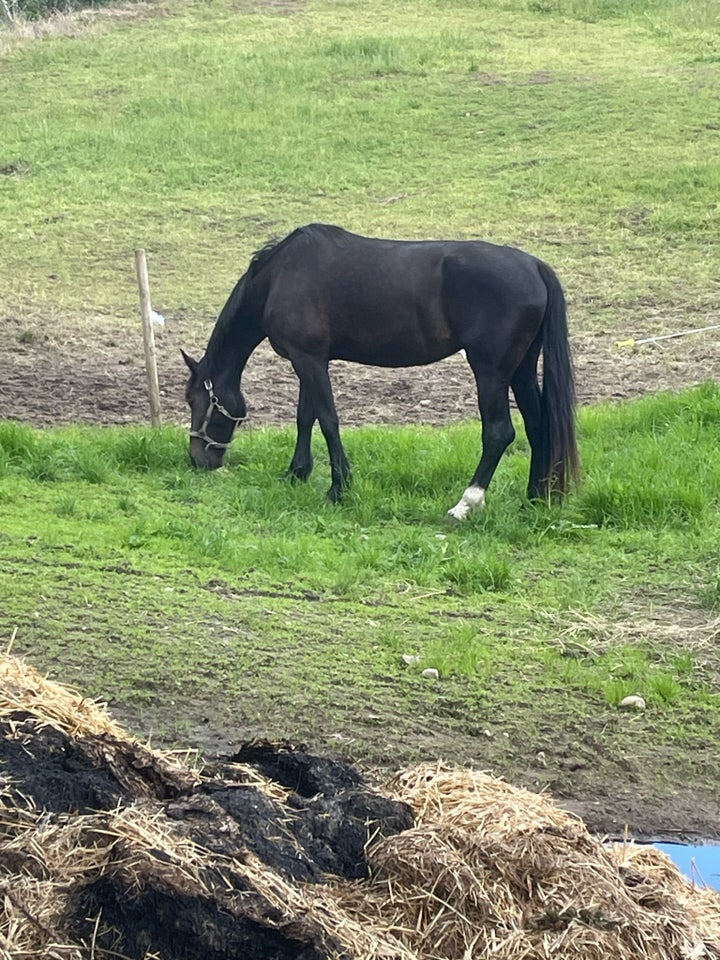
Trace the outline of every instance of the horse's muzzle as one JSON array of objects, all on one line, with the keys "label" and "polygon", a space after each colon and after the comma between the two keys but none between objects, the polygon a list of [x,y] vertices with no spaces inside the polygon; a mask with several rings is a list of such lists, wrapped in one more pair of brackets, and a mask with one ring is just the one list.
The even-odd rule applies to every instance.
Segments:
[{"label": "horse's muzzle", "polygon": [[208,446],[199,438],[192,438],[190,442],[190,448],[189,452],[190,460],[193,466],[200,469],[213,470],[223,466],[225,450]]}]

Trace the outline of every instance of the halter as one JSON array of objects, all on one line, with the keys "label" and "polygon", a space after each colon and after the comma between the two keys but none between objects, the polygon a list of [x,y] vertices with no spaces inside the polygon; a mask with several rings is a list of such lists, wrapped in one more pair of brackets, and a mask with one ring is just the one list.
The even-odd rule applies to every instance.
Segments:
[{"label": "halter", "polygon": [[[197,431],[190,431],[189,436],[204,441],[206,450],[211,447],[227,449],[232,441],[235,430],[238,424],[246,420],[247,416],[236,417],[230,414],[226,408],[222,405],[214,390],[212,380],[206,379],[203,384],[209,395],[209,403],[202,424]],[[212,439],[206,431],[213,413],[213,408],[225,417],[234,422],[230,439],[226,442],[220,442]]]}]

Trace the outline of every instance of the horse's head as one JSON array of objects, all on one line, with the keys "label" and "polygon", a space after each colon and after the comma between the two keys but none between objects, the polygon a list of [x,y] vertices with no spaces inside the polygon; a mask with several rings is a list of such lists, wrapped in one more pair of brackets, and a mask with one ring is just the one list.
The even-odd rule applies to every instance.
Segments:
[{"label": "horse's head", "polygon": [[210,377],[205,358],[197,361],[181,350],[182,355],[190,371],[185,393],[186,399],[191,409],[190,452],[191,461],[197,467],[212,469],[222,466],[226,450],[232,439],[237,425],[246,419],[246,405],[238,384],[230,385],[225,376],[219,376],[217,383]]}]

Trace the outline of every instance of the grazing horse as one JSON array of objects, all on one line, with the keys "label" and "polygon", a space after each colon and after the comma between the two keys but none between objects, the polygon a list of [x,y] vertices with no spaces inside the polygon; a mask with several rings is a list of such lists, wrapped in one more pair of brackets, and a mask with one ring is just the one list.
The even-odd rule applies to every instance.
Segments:
[{"label": "grazing horse", "polygon": [[[469,485],[449,514],[459,520],[485,502],[485,493],[503,453],[515,436],[508,402],[511,387],[524,422],[532,453],[527,494],[532,499],[565,492],[579,473],[574,417],[575,398],[564,294],[554,271],[544,262],[520,250],[481,241],[405,241],[365,238],[330,225],[310,224],[257,252],[221,311],[201,361],[182,353],[190,372],[185,395],[191,409],[190,456],[196,467],[219,468],[237,425],[246,419],[246,404],[240,388],[241,375],[252,352],[266,337],[276,352],[291,362],[298,377],[297,441],[287,475],[294,480],[305,480],[312,470],[311,433],[317,419],[328,446],[332,480],[327,498],[337,503],[350,480],[350,466],[341,439],[328,368],[329,360],[338,359],[376,366],[401,367],[429,364],[463,350],[475,377],[482,428],[482,456]],[[538,360],[543,351],[543,386],[538,383]]]}]

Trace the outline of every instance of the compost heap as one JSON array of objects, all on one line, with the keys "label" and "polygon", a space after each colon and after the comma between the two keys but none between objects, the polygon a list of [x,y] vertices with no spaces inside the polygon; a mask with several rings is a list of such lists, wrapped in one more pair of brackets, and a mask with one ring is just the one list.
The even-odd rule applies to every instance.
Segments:
[{"label": "compost heap", "polygon": [[624,844],[609,848],[549,800],[484,774],[437,765],[405,771],[381,792],[373,792],[353,768],[281,745],[252,742],[232,757],[203,764],[152,750],[115,725],[104,707],[43,678],[23,661],[0,655],[0,958],[195,960],[303,960],[391,958],[395,960],[514,958],[720,958],[720,895],[691,885],[659,850]]}]

